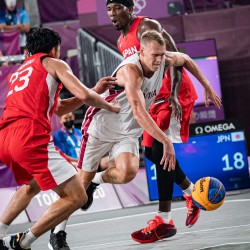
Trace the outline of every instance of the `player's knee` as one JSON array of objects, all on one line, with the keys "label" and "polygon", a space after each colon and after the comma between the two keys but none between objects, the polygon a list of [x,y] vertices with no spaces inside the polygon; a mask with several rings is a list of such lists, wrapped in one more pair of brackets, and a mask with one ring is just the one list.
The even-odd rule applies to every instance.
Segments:
[{"label": "player's knee", "polygon": [[83,206],[87,201],[87,195],[85,190],[83,189],[81,190],[76,191],[71,197],[70,197],[73,204],[75,205],[76,209],[77,209]]},{"label": "player's knee", "polygon": [[36,186],[27,185],[25,189],[26,194],[31,197],[33,197],[39,193],[41,191],[38,185]]},{"label": "player's knee", "polygon": [[121,177],[122,178],[121,183],[125,184],[128,183],[134,179],[137,173],[137,169],[135,169],[131,168],[127,170]]},{"label": "player's knee", "polygon": [[80,208],[81,207],[87,202],[88,198],[86,194],[86,192],[83,194],[81,194],[83,195],[76,200],[78,201],[76,205],[77,205],[77,208]]}]

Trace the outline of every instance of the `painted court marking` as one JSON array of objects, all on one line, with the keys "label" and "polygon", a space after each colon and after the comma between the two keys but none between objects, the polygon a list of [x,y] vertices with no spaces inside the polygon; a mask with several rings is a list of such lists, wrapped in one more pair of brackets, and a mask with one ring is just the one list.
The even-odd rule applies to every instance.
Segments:
[{"label": "painted court marking", "polygon": [[[250,224],[245,224],[247,225],[243,225],[224,227],[216,228],[212,229],[208,229],[193,231],[186,232],[180,233],[175,234],[177,235],[184,235],[188,234],[199,233],[215,231],[228,229],[246,227],[250,227]],[[107,246],[111,246],[117,244],[119,245],[125,243],[129,243],[133,242],[130,238],[129,240],[113,242],[97,244],[84,246],[75,247],[71,247],[71,249],[80,249],[87,248],[89,249],[95,247]],[[228,245],[239,244],[246,244],[250,243],[250,242],[241,242],[237,243],[227,243],[219,245],[215,245],[218,246]],[[214,246],[208,246],[210,247],[194,249],[195,250],[203,250],[207,249],[211,247],[216,247]]]},{"label": "painted court marking", "polygon": [[[155,214],[155,211],[153,212],[144,213],[140,214],[130,215],[119,217],[112,218],[100,220],[98,220],[87,222],[78,223],[67,225],[67,227],[73,227],[85,225],[89,224],[93,224],[103,222],[119,220],[130,218],[141,216],[149,215],[151,214]],[[236,200],[227,200],[223,203],[227,203],[244,202],[250,202],[250,199],[238,199]],[[182,210],[186,209],[186,207],[183,207],[179,208],[175,208],[171,210],[174,211]]]},{"label": "painted court marking", "polygon": [[233,246],[237,247],[235,248],[236,250],[239,245],[245,245],[250,244],[250,242],[236,242],[238,243],[231,242],[233,243],[228,243],[216,245],[211,246],[203,248],[195,249],[193,250],[204,250],[213,248],[223,246]]},{"label": "painted court marking", "polygon": [[[143,213],[141,214],[130,215],[119,217],[100,220],[87,222],[79,223],[68,225],[68,227],[72,227],[84,225],[92,224],[110,221],[121,220],[135,217],[148,215],[153,214],[155,214],[155,210],[154,212]],[[71,247],[71,249],[89,249],[99,247],[97,248],[103,247],[103,249],[107,249],[105,247],[109,248],[115,245],[121,245],[128,244],[132,242],[134,242],[129,239],[127,240],[110,242],[106,243],[95,244],[84,246]],[[213,231],[224,230],[229,229],[229,230],[237,228],[243,228],[250,227],[250,224],[244,224],[246,225],[241,225],[225,227],[222,227],[210,229],[205,229],[194,231],[190,231],[179,233],[176,234],[178,235],[185,235],[197,233],[211,232]],[[201,250],[210,249],[211,247],[224,246],[231,245],[231,246],[235,245],[239,245],[250,244],[250,242],[240,242],[236,243],[228,243],[202,248],[193,249],[196,250]],[[247,202],[250,202],[250,199],[240,199],[236,200],[226,200],[225,203]],[[171,210],[173,211],[183,210],[187,207],[180,207],[182,208],[177,208]]]}]

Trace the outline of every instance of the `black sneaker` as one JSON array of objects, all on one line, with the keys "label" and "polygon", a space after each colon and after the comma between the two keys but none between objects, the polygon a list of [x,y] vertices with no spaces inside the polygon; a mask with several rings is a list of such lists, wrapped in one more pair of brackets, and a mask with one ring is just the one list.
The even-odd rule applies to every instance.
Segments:
[{"label": "black sneaker", "polygon": [[100,184],[98,184],[91,182],[89,186],[86,191],[88,198],[87,202],[81,207],[81,210],[85,210],[84,211],[88,210],[91,206],[93,202],[93,195],[95,191]]},{"label": "black sneaker", "polygon": [[1,238],[0,241],[0,250],[8,250],[8,248],[4,246],[3,240]]},{"label": "black sneaker", "polygon": [[[25,233],[18,233],[15,235],[9,236],[10,238],[10,244],[11,248],[10,249],[20,250],[31,250],[31,248],[30,247],[26,248],[21,247],[20,244],[21,240],[25,237]],[[8,248],[4,246],[5,247],[2,249],[6,250],[4,249],[8,249],[10,248]]]},{"label": "black sneaker", "polygon": [[66,241],[66,237],[67,233],[64,231],[59,231],[58,233],[54,234],[52,229],[50,236],[50,240],[48,244],[48,248],[51,250],[70,250],[70,249]]}]

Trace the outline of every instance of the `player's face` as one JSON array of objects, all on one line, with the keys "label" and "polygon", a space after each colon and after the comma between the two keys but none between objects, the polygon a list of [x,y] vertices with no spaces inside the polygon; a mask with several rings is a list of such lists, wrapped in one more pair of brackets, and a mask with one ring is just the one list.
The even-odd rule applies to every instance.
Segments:
[{"label": "player's face", "polygon": [[165,57],[165,52],[166,50],[164,45],[160,45],[159,43],[155,41],[152,41],[145,44],[141,44],[141,55],[143,63],[143,67],[145,71],[154,72],[158,70],[162,62],[162,61]]},{"label": "player's face", "polygon": [[107,5],[107,13],[113,25],[116,30],[122,30],[128,25],[130,18],[130,9],[125,6],[121,4],[115,3],[111,3]]}]

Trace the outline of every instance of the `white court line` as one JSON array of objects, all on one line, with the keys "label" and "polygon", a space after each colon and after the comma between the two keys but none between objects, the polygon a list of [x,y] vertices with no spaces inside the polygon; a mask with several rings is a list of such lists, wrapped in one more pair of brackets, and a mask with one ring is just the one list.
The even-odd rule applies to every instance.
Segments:
[{"label": "white court line", "polygon": [[182,235],[194,233],[206,232],[213,231],[221,230],[230,229],[242,227],[250,227],[250,224],[246,224],[244,225],[232,226],[228,227],[224,227],[209,229],[205,229],[196,231],[192,231],[180,233],[177,233],[177,235]]},{"label": "white court line", "polygon": [[[94,221],[86,222],[71,224],[67,225],[67,227],[71,227],[80,226],[84,225],[97,223],[111,221],[120,220],[124,219],[131,218],[135,217],[148,215],[155,214],[155,211],[153,212],[144,213],[140,214],[130,215],[119,217],[112,218],[99,220]],[[245,202],[250,201],[250,199],[240,199],[236,200],[225,200],[224,204],[225,203],[241,202]],[[182,208],[178,208],[172,209],[172,211],[176,211],[186,209],[186,207],[180,207]]]},{"label": "white court line", "polygon": [[[112,218],[100,220],[95,221],[85,222],[73,224],[67,225],[67,227],[81,226],[81,225],[97,223],[102,222],[118,220],[130,218],[141,216],[153,214],[155,214],[155,211],[153,212],[144,213],[140,214],[130,215],[119,217]],[[186,209],[186,207],[182,207],[180,208],[172,209],[172,212],[174,209],[174,211]]]},{"label": "white court line", "polygon": [[[226,227],[215,228],[213,229],[209,229],[194,231],[179,233],[175,234],[177,235],[181,235],[197,233],[213,231],[229,229],[236,228],[246,227],[250,227],[250,224],[245,224],[247,225],[242,225]],[[84,246],[76,247],[71,247],[71,249],[83,249],[85,248],[89,249],[95,247],[107,246],[117,244],[126,243],[130,243],[132,242],[131,238],[130,240],[121,241],[106,243],[97,244]],[[209,246],[209,247],[197,249],[193,249],[196,250],[204,250],[213,246]],[[223,247],[223,245],[234,244],[236,244],[237,243],[227,243],[223,244],[221,244]],[[242,243],[243,244],[247,244],[250,243],[250,242],[242,242]],[[237,244],[241,244],[241,243],[238,243]],[[220,245],[216,245],[219,246],[221,246]],[[163,239],[162,241],[164,241]]]},{"label": "white court line", "polygon": [[225,246],[232,245],[233,246],[234,245],[238,247],[238,245],[241,245],[250,244],[250,242],[236,242],[238,243],[231,242],[233,243],[228,243],[216,245],[211,246],[197,249],[193,249],[196,250],[203,250],[212,248],[216,247]]},{"label": "white court line", "polygon": [[[154,212],[151,212],[133,215],[126,216],[113,218],[101,220],[80,223],[68,225],[67,227],[71,227],[84,225],[97,223],[102,222],[117,220],[123,219],[136,217],[139,216],[143,216],[153,214],[155,214],[155,210]],[[129,240],[121,241],[106,243],[96,244],[92,245],[75,247],[71,247],[72,250],[75,249],[89,249],[97,247],[108,247],[117,244],[131,243],[131,239],[127,239]],[[197,233],[204,232],[219,230],[222,230],[235,228],[246,227],[250,227],[250,224],[245,224],[247,225],[232,226],[228,227],[223,227],[211,229],[202,230],[185,232],[181,233],[177,233],[176,235],[181,235]],[[250,199],[239,199],[237,200],[226,200],[225,203],[242,202],[249,202],[250,200]],[[182,208],[178,208],[172,209],[172,211],[176,211],[186,209],[186,207],[180,207]],[[195,249],[198,250],[203,250],[201,249]]]},{"label": "white court line", "polygon": [[71,247],[71,249],[82,249],[86,248],[89,249],[95,247],[107,246],[117,244],[121,245],[119,244],[124,243],[128,243],[132,241],[132,243],[134,242],[130,239],[131,240],[120,241],[108,243],[99,244],[93,245],[83,246],[75,247]]}]

